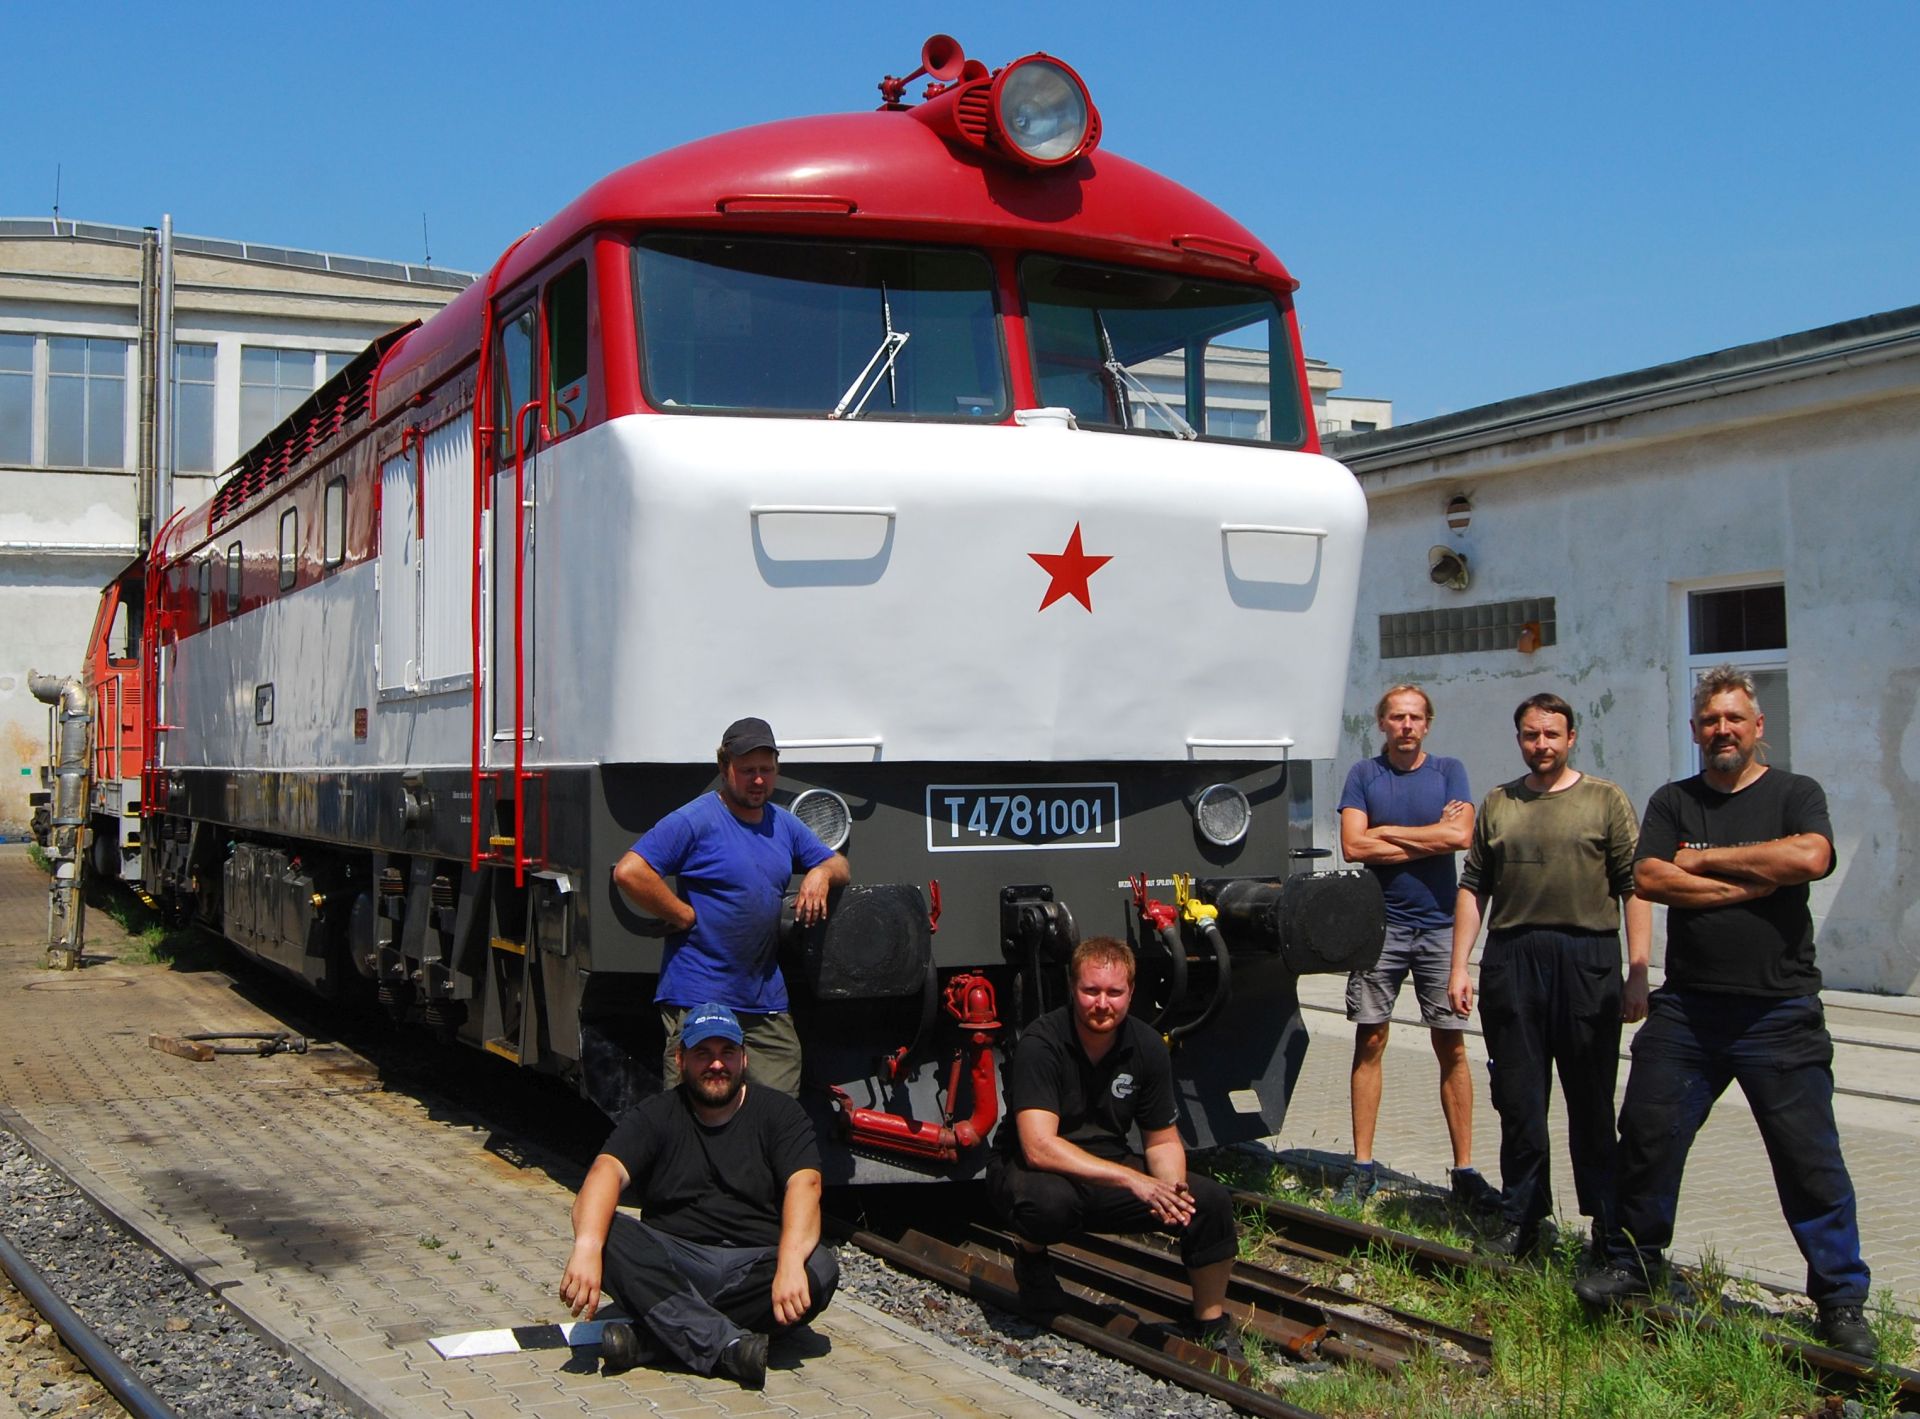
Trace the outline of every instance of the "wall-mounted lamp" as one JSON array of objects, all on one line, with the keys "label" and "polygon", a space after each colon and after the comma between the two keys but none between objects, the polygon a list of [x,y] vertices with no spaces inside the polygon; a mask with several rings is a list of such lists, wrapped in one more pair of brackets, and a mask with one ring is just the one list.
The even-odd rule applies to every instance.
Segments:
[{"label": "wall-mounted lamp", "polygon": [[1466,553],[1441,544],[1436,544],[1429,548],[1429,578],[1436,585],[1453,590],[1463,590],[1470,584],[1470,569]]},{"label": "wall-mounted lamp", "polygon": [[1453,496],[1447,503],[1445,513],[1447,525],[1452,531],[1464,531],[1470,524],[1472,512],[1472,505],[1470,500],[1465,494]]}]

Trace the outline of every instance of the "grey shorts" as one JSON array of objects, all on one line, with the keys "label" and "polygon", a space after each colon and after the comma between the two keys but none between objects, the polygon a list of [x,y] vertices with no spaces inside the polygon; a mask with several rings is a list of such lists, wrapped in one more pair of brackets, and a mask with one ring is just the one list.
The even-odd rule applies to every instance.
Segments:
[{"label": "grey shorts", "polygon": [[1454,1013],[1446,995],[1451,966],[1452,936],[1451,927],[1420,931],[1390,925],[1380,958],[1372,970],[1350,973],[1346,993],[1346,1017],[1357,1024],[1372,1025],[1388,1023],[1406,977],[1412,975],[1423,1023],[1432,1029],[1461,1030],[1469,1023]]}]

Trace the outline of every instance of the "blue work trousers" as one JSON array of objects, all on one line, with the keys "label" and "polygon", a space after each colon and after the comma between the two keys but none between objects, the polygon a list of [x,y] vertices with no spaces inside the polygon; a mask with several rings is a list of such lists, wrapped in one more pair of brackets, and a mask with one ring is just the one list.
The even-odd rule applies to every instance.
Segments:
[{"label": "blue work trousers", "polygon": [[1618,1232],[1608,1242],[1609,1262],[1651,1274],[1673,1235],[1679,1190],[1689,1149],[1714,1103],[1733,1079],[1742,1086],[1766,1147],[1782,1212],[1808,1267],[1807,1293],[1819,1305],[1865,1303],[1871,1274],[1862,1259],[1853,1187],[1842,1158],[1833,1109],[1832,1047],[1819,997],[1773,998],[1667,988],[1652,996],[1649,1018],[1633,1042],[1631,1071],[1620,1117]]}]

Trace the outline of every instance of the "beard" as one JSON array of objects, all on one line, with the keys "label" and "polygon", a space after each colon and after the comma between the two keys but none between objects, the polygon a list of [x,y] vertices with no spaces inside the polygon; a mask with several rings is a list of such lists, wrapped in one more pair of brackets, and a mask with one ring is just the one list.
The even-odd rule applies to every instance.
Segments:
[{"label": "beard", "polygon": [[686,1081],[694,1100],[705,1108],[720,1108],[729,1105],[739,1096],[745,1085],[745,1076],[743,1071],[739,1073],[689,1076]]}]

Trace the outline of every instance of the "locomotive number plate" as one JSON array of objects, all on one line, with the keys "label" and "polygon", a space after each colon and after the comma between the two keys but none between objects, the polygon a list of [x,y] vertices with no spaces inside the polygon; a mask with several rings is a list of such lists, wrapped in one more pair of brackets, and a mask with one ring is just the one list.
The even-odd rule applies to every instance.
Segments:
[{"label": "locomotive number plate", "polygon": [[931,852],[1104,848],[1119,846],[1118,783],[1014,785],[928,785],[926,813],[928,848]]}]

